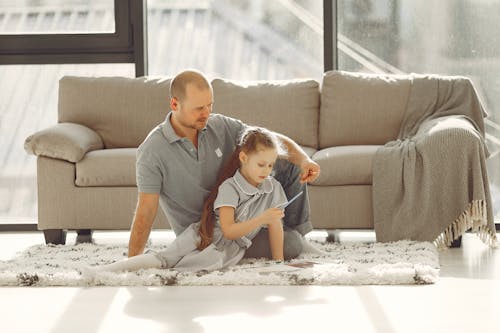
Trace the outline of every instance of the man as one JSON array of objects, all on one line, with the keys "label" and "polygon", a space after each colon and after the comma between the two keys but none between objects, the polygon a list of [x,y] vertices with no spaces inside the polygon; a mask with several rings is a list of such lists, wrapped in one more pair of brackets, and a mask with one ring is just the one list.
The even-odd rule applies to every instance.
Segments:
[{"label": "man", "polygon": [[[164,122],[153,129],[138,149],[136,166],[137,184],[139,195],[129,243],[129,258],[143,252],[160,204],[174,232],[177,236],[190,225],[200,220],[204,200],[214,185],[220,169],[235,149],[238,138],[246,125],[235,119],[212,113],[213,100],[213,91],[209,82],[200,72],[189,70],[180,73],[172,80],[170,90],[171,95],[170,102],[171,111]],[[313,228],[309,219],[309,207],[306,183],[318,178],[320,170],[319,165],[310,159],[296,143],[286,136],[276,133],[288,151],[288,160],[279,160],[275,166],[275,177],[282,185],[288,198],[303,190],[304,194],[286,208],[284,222],[284,254],[286,260],[295,257],[303,250],[303,236]],[[271,257],[267,229],[262,229],[246,252],[246,257]]]}]

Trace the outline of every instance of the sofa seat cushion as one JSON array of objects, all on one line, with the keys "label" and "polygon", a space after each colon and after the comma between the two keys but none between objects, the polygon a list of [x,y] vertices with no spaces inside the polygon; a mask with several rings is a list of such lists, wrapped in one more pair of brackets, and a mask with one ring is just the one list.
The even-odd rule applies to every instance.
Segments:
[{"label": "sofa seat cushion", "polygon": [[312,159],[320,165],[321,171],[320,176],[311,184],[322,186],[349,185],[372,185],[372,161],[375,153],[380,146],[378,145],[357,145],[355,146],[341,146],[328,148],[320,150],[313,155]]},{"label": "sofa seat cushion", "polygon": [[[83,159],[76,164],[76,179],[75,184],[82,187],[103,186],[136,186],[136,171],[135,167],[136,157],[136,148],[120,148],[118,149],[103,149],[90,152],[85,155]],[[305,151],[310,158],[318,151],[314,148],[302,146],[301,148]]]},{"label": "sofa seat cushion", "polygon": [[136,148],[122,148],[118,149],[105,149],[97,150],[87,153],[82,160],[76,163],[76,179],[75,184],[82,187],[97,186],[136,186],[135,162],[136,160]]}]

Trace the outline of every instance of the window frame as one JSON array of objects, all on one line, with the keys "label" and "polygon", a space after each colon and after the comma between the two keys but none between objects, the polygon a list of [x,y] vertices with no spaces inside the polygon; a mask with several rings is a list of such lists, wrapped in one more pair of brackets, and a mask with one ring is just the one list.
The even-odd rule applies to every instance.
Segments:
[{"label": "window frame", "polygon": [[[146,0],[114,0],[115,28],[115,33],[35,34],[0,35],[0,65],[61,64],[119,63],[135,63],[135,77],[147,75],[147,39]],[[21,231],[37,231],[37,224],[35,220],[34,223],[0,223],[0,232]]]},{"label": "window frame", "polygon": [[83,63],[135,63],[136,69],[136,76],[144,76],[147,72],[145,61],[146,43],[146,21],[145,12],[146,0],[114,0],[115,33],[36,34],[0,35],[0,64],[60,64]]},{"label": "window frame", "polygon": [[323,33],[324,55],[324,72],[338,69],[338,59],[337,36],[338,29],[337,26],[337,0],[323,0]]}]

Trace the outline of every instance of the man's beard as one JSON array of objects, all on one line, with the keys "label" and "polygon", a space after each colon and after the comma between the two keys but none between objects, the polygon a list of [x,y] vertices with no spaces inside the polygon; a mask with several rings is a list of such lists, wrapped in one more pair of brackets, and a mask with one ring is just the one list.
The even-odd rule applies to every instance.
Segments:
[{"label": "man's beard", "polygon": [[202,121],[203,120],[198,120],[193,124],[181,124],[185,127],[196,130],[201,130],[206,127],[207,122],[208,118],[206,118],[206,119]]},{"label": "man's beard", "polygon": [[193,126],[193,128],[196,128],[197,130],[201,130],[206,127],[208,119],[209,118],[206,118],[202,120],[197,120]]}]

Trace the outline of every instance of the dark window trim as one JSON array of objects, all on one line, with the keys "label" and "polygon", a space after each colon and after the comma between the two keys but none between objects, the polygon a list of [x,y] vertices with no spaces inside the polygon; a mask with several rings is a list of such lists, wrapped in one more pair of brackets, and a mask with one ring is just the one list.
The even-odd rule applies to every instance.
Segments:
[{"label": "dark window trim", "polygon": [[136,63],[136,76],[145,76],[146,32],[146,21],[144,17],[146,0],[114,0],[115,20],[115,33],[65,34],[37,34],[15,35],[0,35],[0,64],[57,64],[80,63]]},{"label": "dark window trim", "polygon": [[148,50],[147,43],[148,43],[147,36],[147,0],[130,0],[132,3],[131,8],[132,12],[131,17],[132,24],[131,28],[133,41],[134,58],[135,66],[135,73],[136,77],[144,76],[148,74],[147,51]]},{"label": "dark window trim", "polygon": [[338,69],[337,37],[337,0],[323,0],[323,6],[324,46],[324,72]]},{"label": "dark window trim", "polygon": [[132,54],[110,53],[98,53],[76,54],[67,54],[61,53],[59,54],[29,54],[7,55],[0,55],[0,65],[31,64],[76,64],[99,63],[134,63],[134,58]]},{"label": "dark window trim", "polygon": [[4,223],[0,223],[0,232],[11,232],[32,231],[38,231],[37,224],[35,223],[22,223],[14,224],[16,223],[10,224]]}]

